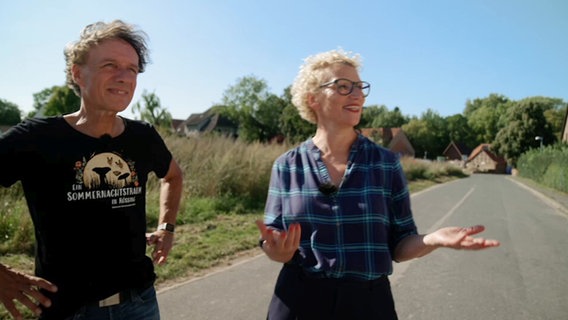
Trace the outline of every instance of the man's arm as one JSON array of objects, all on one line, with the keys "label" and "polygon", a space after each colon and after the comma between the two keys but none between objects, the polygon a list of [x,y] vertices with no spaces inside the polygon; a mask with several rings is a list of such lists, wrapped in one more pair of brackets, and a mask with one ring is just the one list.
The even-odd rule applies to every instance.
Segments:
[{"label": "man's arm", "polygon": [[[158,225],[167,223],[174,227],[175,225],[181,199],[183,187],[183,173],[176,161],[172,158],[167,174],[161,179],[160,200],[160,213]],[[168,255],[173,245],[173,230],[161,229],[153,233],[148,239],[148,243],[154,245],[155,247],[152,255],[155,263],[161,264],[165,263]]]}]

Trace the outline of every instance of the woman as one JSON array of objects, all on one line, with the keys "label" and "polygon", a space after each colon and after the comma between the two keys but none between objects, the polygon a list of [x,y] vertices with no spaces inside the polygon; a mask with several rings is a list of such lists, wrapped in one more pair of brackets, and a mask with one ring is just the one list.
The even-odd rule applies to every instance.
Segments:
[{"label": "woman", "polygon": [[359,78],[359,57],[340,50],[334,50],[307,57],[291,89],[292,100],[303,119],[316,124],[316,135],[281,156],[274,162],[265,212],[264,222],[257,222],[261,235],[259,244],[270,259],[284,263],[278,278],[268,312],[268,319],[397,319],[388,277],[392,272],[392,261],[403,261],[423,256],[440,247],[475,250],[498,246],[498,241],[471,237],[484,230],[483,226],[443,228],[426,235],[418,234],[411,212],[409,192],[401,165],[396,155],[361,135],[353,128],[359,123],[370,84]]}]

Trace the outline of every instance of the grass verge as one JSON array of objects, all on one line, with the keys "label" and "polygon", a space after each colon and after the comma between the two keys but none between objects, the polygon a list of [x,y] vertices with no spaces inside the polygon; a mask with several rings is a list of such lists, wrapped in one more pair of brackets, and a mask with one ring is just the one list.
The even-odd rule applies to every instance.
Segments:
[{"label": "grass verge", "polygon": [[[180,225],[176,228],[175,243],[166,264],[155,267],[157,277],[156,286],[158,290],[202,276],[221,268],[228,266],[244,256],[252,256],[260,253],[257,248],[258,232],[255,221],[262,218],[263,212],[259,211],[250,213],[220,214],[205,221],[199,221]],[[0,257],[0,262],[8,265],[15,269],[32,274],[34,266],[33,257],[27,254],[7,254]],[[409,188],[412,193],[425,189],[433,185],[456,179],[456,177],[441,177],[435,180],[417,180],[409,183]],[[11,319],[4,307],[0,304],[0,319]],[[28,310],[20,306],[20,310],[24,313],[25,319],[35,319]],[[148,247],[149,256],[153,247]]]}]

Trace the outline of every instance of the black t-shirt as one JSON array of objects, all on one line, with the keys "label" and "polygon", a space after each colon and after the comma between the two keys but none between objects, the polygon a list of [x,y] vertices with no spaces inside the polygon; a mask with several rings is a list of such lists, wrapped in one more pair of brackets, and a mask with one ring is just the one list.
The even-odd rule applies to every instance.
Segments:
[{"label": "black t-shirt", "polygon": [[143,288],[154,282],[155,275],[151,259],[146,256],[146,222],[145,199],[147,176],[152,171],[160,178],[166,175],[172,156],[162,139],[152,126],[143,122],[124,119],[125,131],[117,137],[94,138],[75,131],[62,116],[39,119],[29,119],[16,126],[0,137],[0,184],[8,187],[20,179],[34,224],[36,240],[36,274],[56,284],[60,290],[55,294],[46,293],[52,300],[53,306],[44,310],[44,316],[52,314],[54,318],[68,314],[86,302],[99,300],[127,288]]}]

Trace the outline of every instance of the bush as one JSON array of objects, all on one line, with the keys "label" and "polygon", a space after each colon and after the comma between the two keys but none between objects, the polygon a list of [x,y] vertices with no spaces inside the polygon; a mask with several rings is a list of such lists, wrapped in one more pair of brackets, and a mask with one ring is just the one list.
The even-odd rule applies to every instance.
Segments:
[{"label": "bush", "polygon": [[[28,211],[25,200],[21,197],[14,197],[18,192],[13,193],[8,191],[3,193],[3,195],[0,199],[0,254],[21,253],[32,255],[34,251],[35,243],[34,233],[31,218]],[[17,185],[12,188],[18,188]]]},{"label": "bush", "polygon": [[563,192],[568,192],[568,167],[568,145],[564,144],[558,144],[540,149],[531,149],[520,156],[517,163],[517,167],[520,176],[533,180],[541,184]]},{"label": "bush", "polygon": [[459,167],[449,162],[434,162],[427,160],[406,157],[401,159],[402,166],[408,181],[429,180],[437,181],[439,179],[443,177],[456,177],[461,178],[468,175]]}]

